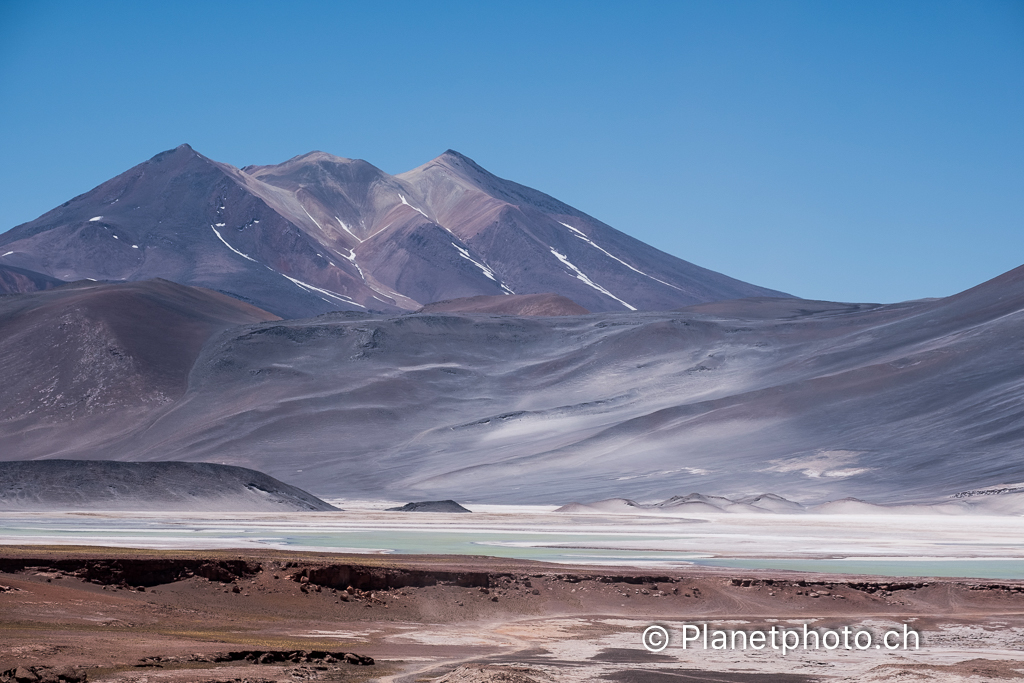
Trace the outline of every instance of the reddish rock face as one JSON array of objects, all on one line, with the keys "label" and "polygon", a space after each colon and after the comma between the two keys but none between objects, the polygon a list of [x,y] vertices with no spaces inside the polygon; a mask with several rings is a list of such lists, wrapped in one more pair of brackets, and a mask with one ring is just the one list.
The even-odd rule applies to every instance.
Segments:
[{"label": "reddish rock face", "polygon": [[0,295],[32,292],[49,289],[64,284],[64,281],[43,274],[20,268],[0,265]]}]

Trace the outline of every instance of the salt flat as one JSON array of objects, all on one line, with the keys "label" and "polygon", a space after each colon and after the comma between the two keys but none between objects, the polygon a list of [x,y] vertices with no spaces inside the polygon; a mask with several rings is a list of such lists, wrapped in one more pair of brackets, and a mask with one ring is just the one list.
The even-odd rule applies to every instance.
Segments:
[{"label": "salt flat", "polygon": [[385,554],[432,554],[479,555],[574,564],[683,568],[695,565],[901,576],[936,576],[1005,579],[1024,578],[1024,516],[748,514],[696,514],[685,517],[646,515],[573,515],[553,512],[550,506],[480,506],[470,515],[383,512],[382,508],[392,502],[368,503],[335,500],[347,509],[339,512],[273,513],[126,513],[122,512],[0,513],[0,544],[82,545],[160,549],[263,548]]}]

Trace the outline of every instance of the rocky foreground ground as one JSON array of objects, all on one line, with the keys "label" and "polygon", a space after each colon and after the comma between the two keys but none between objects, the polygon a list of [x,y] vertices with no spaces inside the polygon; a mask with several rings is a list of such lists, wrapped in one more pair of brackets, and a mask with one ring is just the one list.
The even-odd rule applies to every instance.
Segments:
[{"label": "rocky foreground ground", "polygon": [[[168,551],[9,546],[0,549],[0,681],[37,682],[366,681],[458,683],[609,680],[636,683],[708,680],[738,683],[808,683],[812,681],[971,681],[1024,679],[1024,582],[872,578],[723,570],[638,572],[634,569],[577,567],[479,557],[342,555],[286,552]],[[639,634],[653,622],[678,633],[684,623],[706,623],[731,628],[756,629],[809,623],[818,628],[857,626],[879,630],[907,623],[922,634],[920,651],[754,652],[683,650],[676,641],[656,655],[642,648]]]}]

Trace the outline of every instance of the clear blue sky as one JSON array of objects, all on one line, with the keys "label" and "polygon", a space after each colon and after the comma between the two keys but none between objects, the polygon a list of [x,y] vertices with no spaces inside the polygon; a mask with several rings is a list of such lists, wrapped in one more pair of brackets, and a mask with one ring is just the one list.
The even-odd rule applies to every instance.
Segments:
[{"label": "clear blue sky", "polygon": [[949,295],[1024,263],[1024,1],[991,1],[631,2],[82,2],[0,0],[0,231],[25,222],[167,148],[186,142],[211,158],[236,165],[276,163],[314,149],[369,161],[392,174],[408,170],[453,147],[493,172],[545,191],[668,253],[745,280],[811,298],[880,302]]}]

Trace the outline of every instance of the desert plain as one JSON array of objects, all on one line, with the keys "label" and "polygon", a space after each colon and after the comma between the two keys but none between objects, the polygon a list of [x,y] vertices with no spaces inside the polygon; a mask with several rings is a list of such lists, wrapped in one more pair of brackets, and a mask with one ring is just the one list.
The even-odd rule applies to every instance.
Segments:
[{"label": "desert plain", "polygon": [[[470,515],[383,512],[384,504],[336,501],[342,512],[215,514],[0,512],[0,669],[9,680],[56,680],[59,672],[93,681],[388,681],[393,683],[479,681],[623,681],[627,682],[722,681],[749,683],[832,681],[992,681],[1024,678],[1024,517],[1004,515],[693,514],[689,516],[557,513],[545,506],[480,506]],[[705,649],[680,638],[687,624],[731,630],[865,629],[877,638],[888,629],[918,631],[921,648],[806,650]],[[661,625],[671,634],[668,646],[655,654],[644,647],[640,635],[650,625]]]}]

